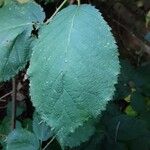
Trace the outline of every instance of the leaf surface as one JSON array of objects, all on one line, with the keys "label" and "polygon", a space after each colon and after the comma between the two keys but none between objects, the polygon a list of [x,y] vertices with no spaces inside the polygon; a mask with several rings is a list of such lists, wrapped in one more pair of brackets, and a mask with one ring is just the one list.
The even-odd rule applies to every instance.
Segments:
[{"label": "leaf surface", "polygon": [[14,2],[10,2],[10,4],[8,4],[0,9],[0,61],[0,81],[4,81],[8,80],[13,76],[17,74],[19,70],[21,70],[29,59],[31,51],[30,45],[32,40],[31,36],[31,32],[35,23],[42,23],[44,18],[44,14],[42,11],[41,7],[36,4],[31,2],[26,4],[19,4]]},{"label": "leaf surface", "polygon": [[[6,137],[11,131],[11,124],[12,122],[10,117],[5,117],[1,123],[0,124],[0,132],[1,136],[0,137],[0,141],[4,141],[4,140]],[[16,121],[16,126],[17,128],[21,128],[21,123],[18,121]]]},{"label": "leaf surface", "polygon": [[80,145],[80,143],[86,142],[88,138],[89,139],[95,132],[95,126],[93,125],[94,123],[92,122],[95,122],[91,120],[83,124],[83,126],[78,127],[72,134],[72,132],[66,136],[67,135],[63,135],[59,134],[58,137],[60,143],[62,147],[63,148],[67,146],[72,148]]},{"label": "leaf surface", "polygon": [[13,131],[8,135],[7,140],[7,145],[6,150],[38,150],[39,148],[39,142],[35,135],[32,133],[24,129],[17,129]]},{"label": "leaf surface", "polygon": [[33,117],[34,117],[33,120],[33,124],[32,125],[34,133],[37,137],[39,140],[44,141],[48,140],[49,138],[53,136],[53,132],[52,132],[50,127],[47,125],[46,124],[36,112]]},{"label": "leaf surface", "polygon": [[50,24],[42,28],[39,38],[33,49],[33,53],[28,73],[30,77],[30,91],[33,104],[42,117],[52,128],[60,141],[72,133],[90,119],[93,119],[102,113],[100,112],[105,109],[107,103],[112,97],[115,89],[113,85],[117,82],[117,78],[119,71],[119,64],[117,48],[115,41],[110,31],[110,28],[96,9],[89,5],[80,5],[82,6],[71,5],[60,12],[55,16]]}]

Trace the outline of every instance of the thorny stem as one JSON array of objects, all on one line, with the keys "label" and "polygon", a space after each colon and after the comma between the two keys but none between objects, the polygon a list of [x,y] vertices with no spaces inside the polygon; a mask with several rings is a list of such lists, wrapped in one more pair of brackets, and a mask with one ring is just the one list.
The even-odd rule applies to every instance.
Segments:
[{"label": "thorny stem", "polygon": [[12,125],[11,123],[12,127],[12,130],[16,128],[16,81],[15,76],[12,80]]}]

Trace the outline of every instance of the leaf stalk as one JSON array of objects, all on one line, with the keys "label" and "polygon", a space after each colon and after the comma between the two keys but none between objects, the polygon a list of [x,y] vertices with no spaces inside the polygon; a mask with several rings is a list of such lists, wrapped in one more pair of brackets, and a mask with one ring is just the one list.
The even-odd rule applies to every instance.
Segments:
[{"label": "leaf stalk", "polygon": [[46,22],[47,25],[49,23],[58,12],[63,6],[67,1],[68,0],[64,0],[56,10],[52,16],[51,15],[50,20],[49,18]]},{"label": "leaf stalk", "polygon": [[78,4],[79,7],[81,3],[80,0],[77,0]]},{"label": "leaf stalk", "polygon": [[16,81],[15,76],[12,80],[12,129],[13,131],[16,127]]}]

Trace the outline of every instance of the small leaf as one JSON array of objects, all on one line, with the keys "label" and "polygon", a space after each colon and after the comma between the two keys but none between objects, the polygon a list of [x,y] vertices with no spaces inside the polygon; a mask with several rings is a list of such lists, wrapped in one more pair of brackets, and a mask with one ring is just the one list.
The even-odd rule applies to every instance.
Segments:
[{"label": "small leaf", "polygon": [[25,118],[27,119],[23,119],[22,123],[22,127],[29,131],[33,132],[32,123],[33,121],[29,118]]},{"label": "small leaf", "polygon": [[131,106],[132,105],[130,105],[126,107],[124,112],[129,116],[133,116],[133,117],[137,116],[137,112],[135,111],[134,110]]},{"label": "small leaf", "polygon": [[53,133],[50,127],[47,125],[46,124],[36,112],[33,117],[33,126],[32,124],[34,133],[36,135],[39,140],[44,141],[48,140],[49,138],[53,136]]},{"label": "small leaf", "polygon": [[134,92],[131,96],[131,105],[134,110],[139,113],[145,112],[146,110],[146,105],[144,99],[144,98],[140,93],[136,92]]},{"label": "small leaf", "polygon": [[[0,140],[4,140],[6,137],[11,131],[11,121],[12,123],[11,118],[7,117],[5,117],[0,125],[0,131],[1,137],[0,135]],[[21,128],[21,123],[18,121],[16,121],[16,126],[17,128]]]},{"label": "small leaf", "polygon": [[16,129],[10,133],[7,138],[7,145],[6,150],[39,150],[39,142],[36,136],[32,133],[24,129]]},{"label": "small leaf", "polygon": [[123,99],[127,102],[130,102],[131,100],[131,94],[126,97]]}]

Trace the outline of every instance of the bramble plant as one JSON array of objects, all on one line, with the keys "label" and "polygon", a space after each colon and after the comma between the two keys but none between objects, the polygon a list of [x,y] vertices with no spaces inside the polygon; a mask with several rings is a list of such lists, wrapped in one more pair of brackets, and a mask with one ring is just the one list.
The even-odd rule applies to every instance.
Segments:
[{"label": "bramble plant", "polygon": [[[121,86],[128,81],[119,75],[120,71],[120,65],[127,64],[123,61],[119,62],[118,53],[118,49],[114,38],[111,32],[111,29],[98,10],[89,4],[80,4],[80,0],[77,0],[77,5],[70,5],[62,9],[67,0],[63,1],[51,17],[45,21],[45,14],[41,6],[33,1],[22,0],[12,1],[6,0],[1,3],[0,14],[0,81],[3,82],[11,79],[15,80],[15,76],[26,67],[29,61],[29,66],[26,73],[30,83],[30,92],[31,100],[36,111],[33,116],[33,120],[31,124],[31,128],[25,127],[15,118],[16,112],[13,114],[13,131],[7,128],[7,138],[1,137],[3,149],[10,150],[46,150],[53,141],[57,140],[62,149],[78,147],[84,150],[96,150],[97,142],[86,147],[81,143],[85,143],[92,138],[96,141],[104,139],[106,134],[104,127],[108,126],[108,134],[115,137],[116,147],[119,146],[114,150],[121,150],[121,146],[124,147],[123,142],[127,140],[131,141],[145,135],[149,136],[149,132],[146,126],[140,119],[132,118],[138,115],[138,111],[142,115],[147,109],[147,105],[141,102],[142,108],[138,106],[132,101],[131,105],[125,110],[123,114],[117,110],[112,102],[109,102],[113,97],[120,98],[119,91]],[[144,98],[137,91],[135,87],[131,87],[128,94],[122,96],[129,100],[135,97]],[[134,127],[136,126],[137,130],[142,130],[136,133],[130,132],[132,122]],[[108,102],[110,103],[110,112],[104,111]],[[6,121],[3,119],[0,130],[3,131]],[[129,134],[129,135],[123,135],[119,132],[119,128]],[[15,105],[15,94],[14,100],[11,105]],[[43,141],[48,141],[43,147]],[[119,84],[117,84],[118,76],[119,76]],[[118,139],[121,143],[117,144]],[[11,112],[7,113],[11,116]],[[115,93],[115,86],[117,91]]]}]

